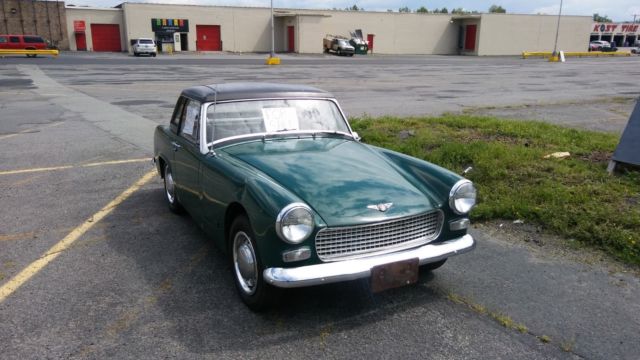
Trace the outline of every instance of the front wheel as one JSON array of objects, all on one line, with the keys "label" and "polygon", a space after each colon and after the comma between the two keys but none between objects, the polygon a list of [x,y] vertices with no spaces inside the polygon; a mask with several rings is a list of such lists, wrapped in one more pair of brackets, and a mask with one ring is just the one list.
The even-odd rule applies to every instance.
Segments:
[{"label": "front wheel", "polygon": [[176,198],[175,189],[175,183],[173,177],[171,168],[169,164],[167,163],[164,168],[164,180],[165,198],[169,208],[173,213],[180,214],[184,212],[183,208]]},{"label": "front wheel", "polygon": [[263,271],[264,269],[258,256],[257,247],[254,234],[246,216],[239,216],[234,221],[231,227],[229,243],[230,242],[231,257],[236,288],[243,302],[253,311],[262,311],[267,309],[274,304],[278,297],[279,291],[280,290],[266,283],[263,277]]}]

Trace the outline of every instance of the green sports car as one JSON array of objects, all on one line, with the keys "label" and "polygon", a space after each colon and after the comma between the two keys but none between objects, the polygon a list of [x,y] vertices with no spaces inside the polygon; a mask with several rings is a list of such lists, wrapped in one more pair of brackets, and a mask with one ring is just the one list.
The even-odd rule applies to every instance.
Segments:
[{"label": "green sports car", "polygon": [[327,92],[307,86],[259,83],[229,83],[187,88],[181,93],[169,124],[158,126],[154,136],[154,160],[164,183],[164,194],[170,210],[177,213],[186,210],[231,259],[236,285],[241,298],[251,309],[260,310],[272,305],[282,288],[302,287],[369,277],[373,292],[416,282],[420,266],[432,270],[442,265],[448,257],[472,250],[476,241],[466,232],[469,225],[468,213],[476,203],[476,190],[470,181],[436,165],[389,150],[364,144],[352,129],[334,97]]}]

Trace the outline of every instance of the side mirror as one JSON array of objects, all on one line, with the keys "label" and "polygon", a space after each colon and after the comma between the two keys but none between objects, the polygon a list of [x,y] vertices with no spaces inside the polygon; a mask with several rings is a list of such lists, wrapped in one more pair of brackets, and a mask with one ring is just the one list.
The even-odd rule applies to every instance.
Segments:
[{"label": "side mirror", "polygon": [[360,141],[361,139],[361,138],[357,132],[352,132],[352,134],[354,138],[356,141]]}]

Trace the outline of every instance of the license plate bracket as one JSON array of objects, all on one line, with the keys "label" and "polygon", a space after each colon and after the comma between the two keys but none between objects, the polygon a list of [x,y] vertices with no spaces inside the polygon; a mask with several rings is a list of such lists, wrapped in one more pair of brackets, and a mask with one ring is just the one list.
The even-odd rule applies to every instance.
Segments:
[{"label": "license plate bracket", "polygon": [[371,290],[375,293],[394,288],[416,283],[418,279],[419,269],[419,259],[415,258],[376,266],[371,269]]}]

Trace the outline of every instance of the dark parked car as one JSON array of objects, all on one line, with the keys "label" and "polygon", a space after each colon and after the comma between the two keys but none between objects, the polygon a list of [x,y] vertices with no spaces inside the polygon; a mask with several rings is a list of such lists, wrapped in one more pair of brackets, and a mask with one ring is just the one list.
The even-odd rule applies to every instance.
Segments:
[{"label": "dark parked car", "polygon": [[353,131],[333,96],[325,91],[305,86],[253,83],[235,83],[190,87],[181,93],[169,124],[157,126],[154,137],[154,159],[165,186],[164,194],[170,210],[177,213],[186,210],[231,259],[236,286],[243,301],[254,310],[262,309],[272,303],[281,288],[302,287],[370,277],[372,290],[377,291],[416,282],[419,268],[434,269],[444,264],[447,258],[474,249],[475,241],[467,232],[469,211],[475,206],[476,190],[470,181],[436,165],[396,152],[362,143]]}]

